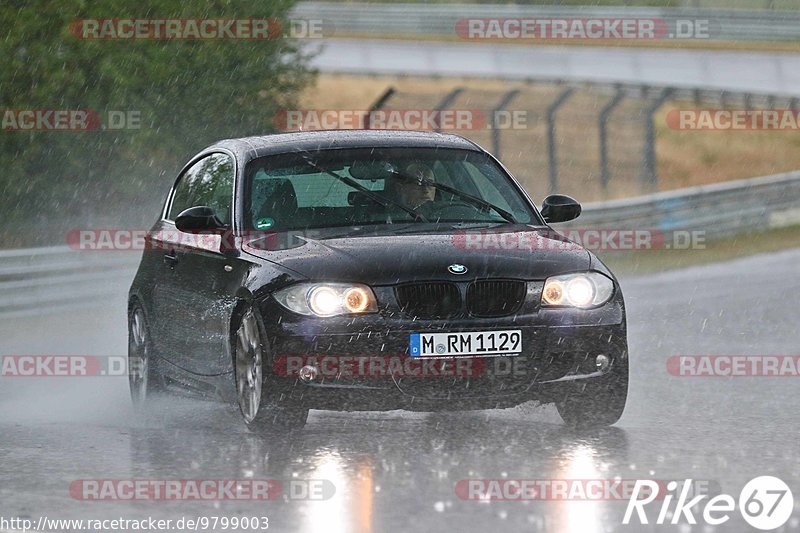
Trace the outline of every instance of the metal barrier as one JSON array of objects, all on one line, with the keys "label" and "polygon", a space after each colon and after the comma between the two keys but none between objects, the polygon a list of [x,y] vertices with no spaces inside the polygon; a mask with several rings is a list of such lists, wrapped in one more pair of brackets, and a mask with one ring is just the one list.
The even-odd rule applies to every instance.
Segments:
[{"label": "metal barrier", "polygon": [[585,204],[581,217],[574,221],[557,227],[605,228],[614,229],[655,229],[664,232],[665,242],[669,242],[673,230],[699,230],[711,238],[745,232],[800,225],[800,171],[663,192],[633,198]]},{"label": "metal barrier", "polygon": [[[678,21],[709,21],[709,40],[792,41],[800,40],[800,10],[748,9],[719,9],[698,7],[659,8],[615,6],[567,6],[484,4],[355,3],[310,1],[298,3],[291,14],[296,18],[321,19],[333,28],[332,35],[368,35],[381,36],[414,35],[456,36],[456,24],[460,19],[479,18],[623,18],[660,19],[672,28]],[[768,7],[769,2],[765,2],[762,7]]]},{"label": "metal barrier", "polygon": [[140,254],[125,252],[78,252],[67,246],[52,247],[6,250],[0,251],[0,315],[4,318],[42,314],[48,311],[62,311],[83,307],[99,301],[104,302],[110,297],[123,297],[133,277]]},{"label": "metal barrier", "polygon": [[[585,204],[583,214],[574,222],[556,225],[556,229],[582,228],[639,229],[652,229],[664,232],[665,242],[670,242],[674,230],[702,230],[706,236],[712,237],[800,224],[800,171],[783,174],[665,192],[623,200]],[[65,246],[47,248],[37,248],[0,251],[0,316],[4,318],[44,314],[52,311],[103,304],[113,297],[122,306],[140,254],[129,252],[79,252]]]}]

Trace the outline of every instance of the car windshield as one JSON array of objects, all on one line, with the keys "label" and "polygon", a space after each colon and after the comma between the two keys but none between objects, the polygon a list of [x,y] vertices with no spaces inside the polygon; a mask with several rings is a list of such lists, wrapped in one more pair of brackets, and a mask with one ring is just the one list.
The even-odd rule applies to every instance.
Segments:
[{"label": "car windshield", "polygon": [[542,223],[520,191],[503,169],[484,153],[459,149],[413,148],[362,149],[301,152],[264,157],[251,161],[247,168],[246,204],[248,208],[246,224],[248,229],[281,230],[406,223]]}]

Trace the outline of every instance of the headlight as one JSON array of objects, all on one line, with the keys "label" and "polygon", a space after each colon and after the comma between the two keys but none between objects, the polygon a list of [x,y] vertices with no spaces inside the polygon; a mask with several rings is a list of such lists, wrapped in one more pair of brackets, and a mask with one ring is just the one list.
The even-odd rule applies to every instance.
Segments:
[{"label": "headlight", "polygon": [[599,306],[607,302],[612,296],[614,289],[613,281],[599,272],[584,272],[550,277],[545,282],[541,298],[541,305],[547,307],[568,307],[587,308]]},{"label": "headlight", "polygon": [[368,286],[360,284],[336,283],[299,283],[275,292],[273,296],[282,306],[294,312],[304,315],[326,317],[347,314],[371,313],[377,311],[377,303],[373,292]]}]

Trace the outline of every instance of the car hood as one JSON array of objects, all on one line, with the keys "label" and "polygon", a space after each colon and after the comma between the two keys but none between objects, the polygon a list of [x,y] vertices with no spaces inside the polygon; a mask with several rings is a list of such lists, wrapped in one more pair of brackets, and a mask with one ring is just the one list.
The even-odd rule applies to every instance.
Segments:
[{"label": "car hood", "polygon": [[[484,278],[508,278],[538,280],[564,272],[584,270],[590,268],[590,255],[586,250],[547,228],[533,228],[529,226],[502,226],[497,228],[472,230],[418,231],[407,233],[358,234],[329,237],[276,233],[245,241],[242,248],[247,253],[290,269],[309,279],[320,280],[362,282],[377,285],[387,285],[417,280],[450,280]],[[462,275],[453,274],[447,269],[452,264],[464,265],[468,271]]]}]

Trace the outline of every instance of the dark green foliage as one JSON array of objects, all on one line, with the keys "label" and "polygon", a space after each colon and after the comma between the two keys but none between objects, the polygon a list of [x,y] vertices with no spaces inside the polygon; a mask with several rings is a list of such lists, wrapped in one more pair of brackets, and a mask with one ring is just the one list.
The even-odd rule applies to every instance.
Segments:
[{"label": "dark green foliage", "polygon": [[266,40],[80,40],[69,31],[75,19],[114,18],[285,18],[293,1],[193,0],[144,0],[133,2],[118,0],[32,0],[24,2],[6,0],[0,4],[0,109],[92,109],[106,122],[109,110],[139,113],[141,128],[112,130],[102,128],[87,132],[51,131],[40,132],[0,131],[0,246],[8,247],[63,243],[63,236],[70,227],[126,227],[151,224],[179,166],[193,153],[220,138],[273,132],[272,118],[277,109],[293,107],[296,93],[313,78],[300,42],[284,37]]}]

